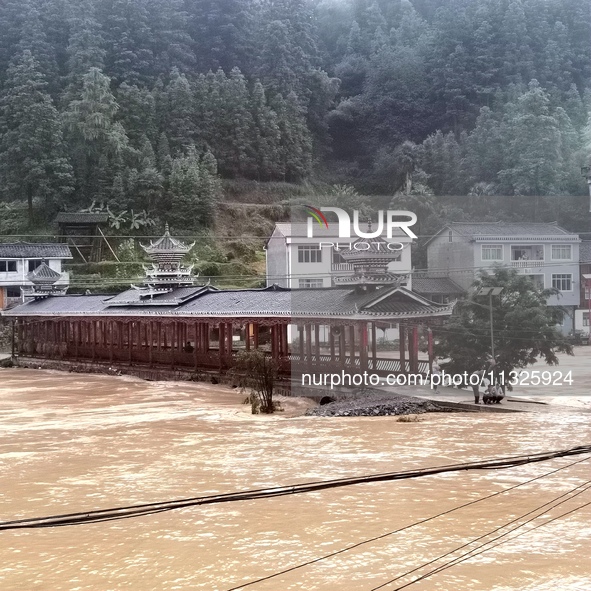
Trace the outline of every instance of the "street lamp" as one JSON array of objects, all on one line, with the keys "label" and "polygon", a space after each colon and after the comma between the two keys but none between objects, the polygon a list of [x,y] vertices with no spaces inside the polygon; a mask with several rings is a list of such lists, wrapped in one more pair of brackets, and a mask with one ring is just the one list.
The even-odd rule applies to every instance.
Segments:
[{"label": "street lamp", "polygon": [[581,168],[581,172],[582,176],[586,178],[589,189],[590,199],[590,205],[589,210],[591,214],[591,173],[590,175],[591,167],[589,166],[582,166]]},{"label": "street lamp", "polygon": [[489,306],[482,306],[489,309],[490,317],[491,348],[492,358],[493,362],[495,360],[495,356],[493,324],[493,314],[492,297],[497,296],[501,294],[504,288],[502,287],[480,287],[474,292],[473,296],[489,296]]}]

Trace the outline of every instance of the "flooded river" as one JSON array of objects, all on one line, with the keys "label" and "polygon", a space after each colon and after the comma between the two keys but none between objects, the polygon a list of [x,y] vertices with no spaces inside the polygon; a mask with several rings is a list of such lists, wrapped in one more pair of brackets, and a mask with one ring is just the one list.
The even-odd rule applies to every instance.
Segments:
[{"label": "flooded river", "polygon": [[[251,416],[238,392],[212,385],[149,383],[130,378],[76,375],[45,371],[0,369],[0,521],[73,512],[326,479],[424,467],[570,447],[591,442],[591,415],[571,412],[530,414],[436,414],[414,423],[397,422],[394,417],[325,419],[281,414],[271,417]],[[295,496],[190,508],[138,518],[61,528],[0,532],[0,590],[5,591],[172,591],[215,590],[224,591],[405,526],[568,465],[587,456],[579,456],[499,471],[460,472],[398,482],[366,484]],[[591,479],[591,459],[531,483],[412,528],[246,588],[259,591],[369,591],[516,518]],[[419,590],[580,591],[591,589],[591,506],[586,507],[408,587]],[[590,490],[562,504],[506,538],[591,501]],[[443,560],[380,588],[394,590],[441,564]]]}]

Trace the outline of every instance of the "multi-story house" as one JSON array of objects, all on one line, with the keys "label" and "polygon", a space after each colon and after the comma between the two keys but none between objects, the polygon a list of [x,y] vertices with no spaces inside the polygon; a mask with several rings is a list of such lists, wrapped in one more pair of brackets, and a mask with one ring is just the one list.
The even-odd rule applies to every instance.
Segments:
[{"label": "multi-story house", "polygon": [[8,306],[21,300],[22,288],[31,289],[34,284],[29,275],[44,263],[53,271],[62,275],[55,282],[56,287],[67,287],[69,283],[69,273],[62,271],[62,262],[73,258],[70,249],[66,244],[56,243],[35,243],[17,242],[15,243],[0,243],[0,309],[4,309]]},{"label": "multi-story house", "polygon": [[[274,284],[284,287],[297,288],[307,288],[330,287],[335,284],[335,278],[351,275],[354,266],[344,261],[339,251],[346,251],[351,244],[359,240],[351,229],[351,238],[338,238],[336,231],[338,227],[320,228],[315,225],[313,238],[308,237],[308,227],[306,223],[276,223],[273,233],[266,243],[266,270],[268,287]],[[396,231],[388,242],[397,243],[403,246],[388,264],[388,272],[401,276],[401,284],[410,289],[411,257],[411,239],[401,231]],[[368,244],[373,239],[367,239]]]},{"label": "multi-story house", "polygon": [[559,293],[548,298],[548,306],[560,306],[565,309],[561,329],[564,334],[570,334],[575,328],[575,312],[580,303],[579,236],[569,232],[553,223],[455,222],[449,224],[427,242],[427,250],[429,275],[447,276],[464,289],[468,289],[475,279],[479,271],[490,269],[497,265],[504,265],[515,269],[520,273],[528,276],[542,288],[555,288]]}]

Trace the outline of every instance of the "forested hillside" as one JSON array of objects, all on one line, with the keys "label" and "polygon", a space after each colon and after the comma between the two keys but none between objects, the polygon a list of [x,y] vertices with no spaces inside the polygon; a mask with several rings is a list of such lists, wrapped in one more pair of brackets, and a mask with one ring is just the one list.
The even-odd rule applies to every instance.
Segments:
[{"label": "forested hillside", "polygon": [[107,201],[113,211],[133,210],[153,219],[165,216],[175,228],[190,230],[211,225],[224,179],[301,183],[307,181],[354,186],[361,193],[424,195],[583,195],[587,189],[579,168],[588,155],[591,138],[588,116],[591,100],[591,12],[586,2],[568,0],[5,0],[0,5],[0,198],[6,202],[21,201],[47,218],[61,208],[74,210]]}]

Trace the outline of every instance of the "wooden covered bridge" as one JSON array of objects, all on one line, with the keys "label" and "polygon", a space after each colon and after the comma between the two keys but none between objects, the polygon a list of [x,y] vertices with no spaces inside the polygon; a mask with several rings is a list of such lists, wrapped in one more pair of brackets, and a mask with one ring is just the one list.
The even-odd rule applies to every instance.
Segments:
[{"label": "wooden covered bridge", "polygon": [[[222,290],[209,285],[194,285],[190,267],[181,265],[182,258],[192,247],[172,238],[167,230],[161,240],[144,247],[154,262],[147,270],[143,287],[134,287],[118,295],[67,295],[53,290],[52,285],[58,278],[42,269],[37,274],[36,286],[25,303],[3,313],[15,323],[16,351],[19,356],[60,360],[107,363],[112,366],[137,365],[153,368],[224,372],[233,366],[235,357],[240,350],[263,349],[279,362],[285,376],[303,372],[349,371],[353,373],[368,371],[384,374],[406,372],[426,372],[432,358],[429,326],[440,323],[451,314],[453,306],[436,304],[392,282],[375,289],[367,289],[367,275],[362,286],[353,284],[314,289],[288,289],[275,286],[259,289]],[[379,351],[378,334],[381,329],[396,326],[400,329],[399,354]],[[419,360],[419,344],[422,332],[429,351],[429,360]]]}]

